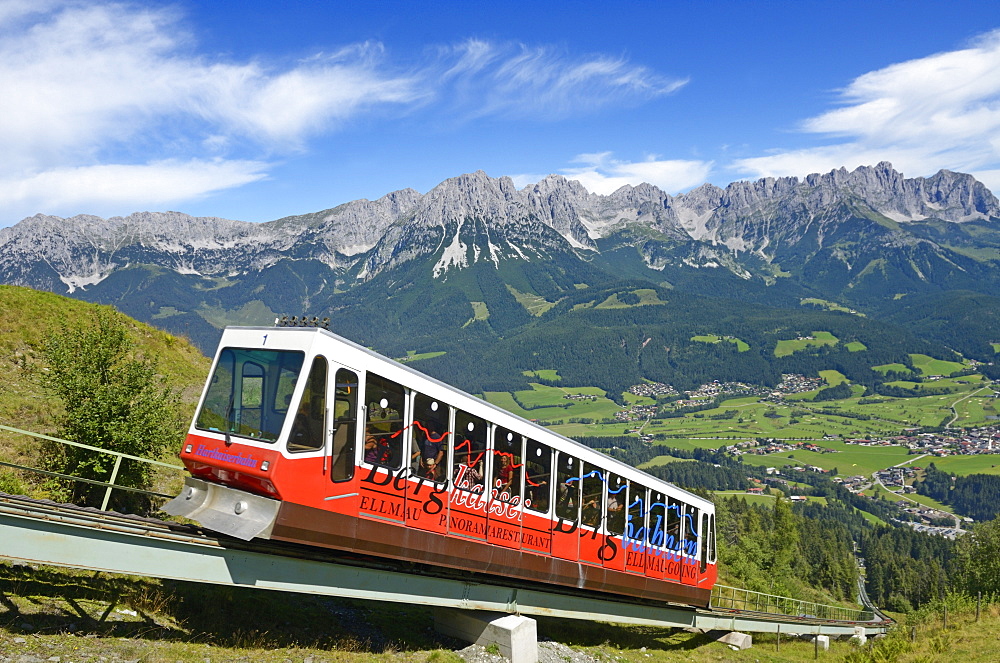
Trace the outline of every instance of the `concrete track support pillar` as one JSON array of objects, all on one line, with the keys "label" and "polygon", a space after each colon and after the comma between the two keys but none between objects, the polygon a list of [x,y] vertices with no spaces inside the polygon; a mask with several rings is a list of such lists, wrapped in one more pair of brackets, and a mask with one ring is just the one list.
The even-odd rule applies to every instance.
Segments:
[{"label": "concrete track support pillar", "polygon": [[537,629],[535,620],[523,616],[491,612],[438,608],[435,612],[435,627],[438,632],[468,642],[488,647],[494,643],[501,654],[513,663],[538,663]]}]

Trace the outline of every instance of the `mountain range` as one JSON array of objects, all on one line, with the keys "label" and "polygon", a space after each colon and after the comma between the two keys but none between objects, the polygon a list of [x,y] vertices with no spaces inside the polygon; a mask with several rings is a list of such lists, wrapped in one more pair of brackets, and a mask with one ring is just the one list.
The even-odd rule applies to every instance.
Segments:
[{"label": "mountain range", "polygon": [[[0,232],[0,281],[114,305],[135,318],[188,337],[209,353],[226,323],[268,324],[279,314],[330,315],[338,332],[394,356],[421,356],[421,368],[475,389],[523,383],[522,372],[580,364],[577,378],[604,359],[627,364],[605,386],[642,378],[681,383],[693,380],[697,361],[724,371],[732,344],[707,345],[690,339],[705,334],[740,337],[753,349],[738,356],[742,379],[767,383],[777,378],[773,343],[792,334],[831,329],[889,357],[919,348],[940,357],[956,353],[991,362],[1000,334],[1000,202],[973,176],[943,170],[928,178],[906,178],[886,163],[807,176],[736,182],[721,188],[708,184],[674,197],[651,185],[626,186],[607,196],[589,193],[579,183],[554,175],[519,190],[511,180],[476,172],[446,180],[426,194],[407,189],[313,213],[258,224],[170,212],[145,212],[108,219],[82,215],[66,219],[38,214]],[[477,364],[489,356],[503,366],[492,378],[457,368],[459,359]],[[872,339],[880,335],[896,340],[898,348]],[[614,346],[628,351],[614,360]]]}]

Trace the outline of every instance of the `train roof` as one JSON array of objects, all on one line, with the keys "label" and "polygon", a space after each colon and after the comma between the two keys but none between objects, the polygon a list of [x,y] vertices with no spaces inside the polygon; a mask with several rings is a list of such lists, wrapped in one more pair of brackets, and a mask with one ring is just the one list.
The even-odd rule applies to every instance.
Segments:
[{"label": "train roof", "polygon": [[460,397],[474,400],[476,405],[497,413],[502,417],[515,419],[523,426],[531,427],[541,433],[540,442],[547,438],[556,437],[560,442],[583,452],[581,455],[597,454],[612,461],[622,469],[615,469],[616,473],[622,475],[632,474],[670,485],[672,489],[685,495],[689,501],[711,506],[713,502],[664,480],[652,476],[634,467],[545,427],[502,408],[485,400],[383,355],[320,326],[228,326],[224,330],[219,349],[220,351],[228,333],[255,332],[290,334],[318,334],[331,340],[348,346],[374,360],[390,365],[397,370],[405,372]]}]

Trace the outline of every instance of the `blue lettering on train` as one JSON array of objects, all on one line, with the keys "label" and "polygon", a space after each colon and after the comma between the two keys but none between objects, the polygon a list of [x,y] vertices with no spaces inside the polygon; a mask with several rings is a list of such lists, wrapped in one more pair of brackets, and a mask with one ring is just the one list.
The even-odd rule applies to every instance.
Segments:
[{"label": "blue lettering on train", "polygon": [[253,468],[257,467],[258,461],[252,456],[244,456],[239,453],[229,453],[209,448],[202,444],[199,444],[193,455],[205,457],[215,460],[227,462],[246,467]]}]

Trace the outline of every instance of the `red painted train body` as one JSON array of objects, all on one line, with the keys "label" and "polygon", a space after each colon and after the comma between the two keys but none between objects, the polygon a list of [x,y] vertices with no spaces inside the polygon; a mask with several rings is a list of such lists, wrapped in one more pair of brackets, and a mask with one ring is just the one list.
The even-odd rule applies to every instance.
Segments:
[{"label": "red painted train body", "polygon": [[192,475],[181,495],[163,507],[167,512],[192,518],[209,528],[248,540],[255,537],[294,542],[528,582],[540,582],[640,599],[707,606],[716,575],[714,504],[317,327],[226,328],[198,409],[180,456]]}]

